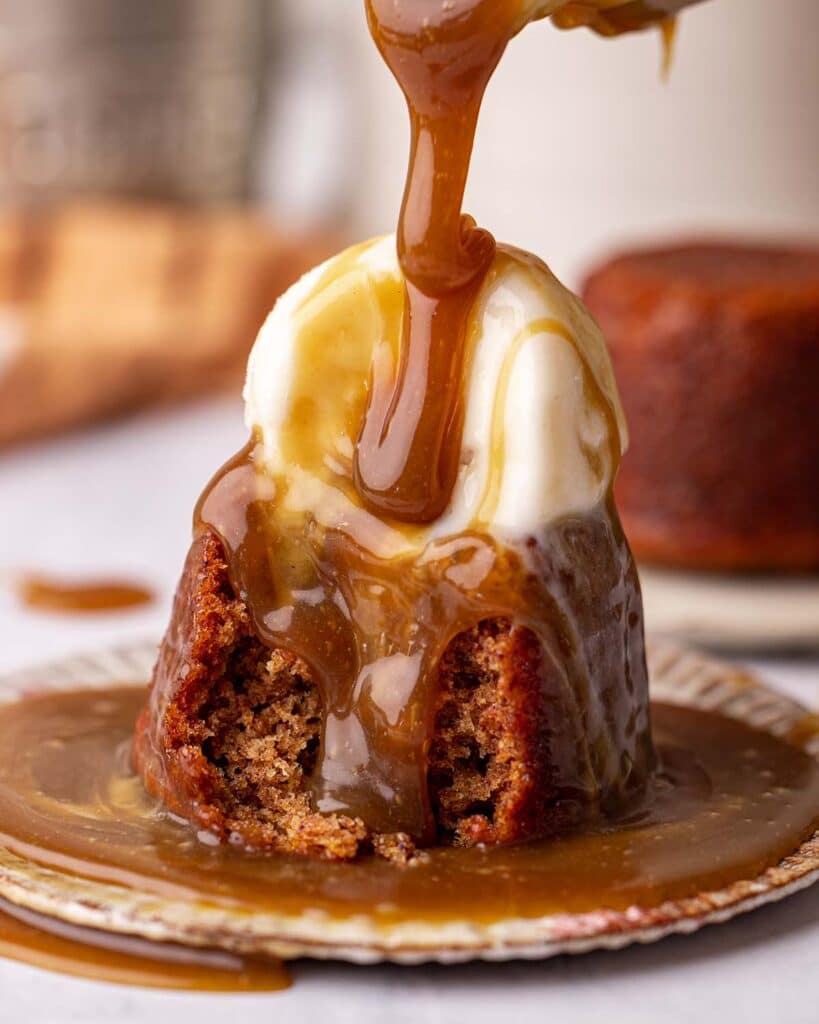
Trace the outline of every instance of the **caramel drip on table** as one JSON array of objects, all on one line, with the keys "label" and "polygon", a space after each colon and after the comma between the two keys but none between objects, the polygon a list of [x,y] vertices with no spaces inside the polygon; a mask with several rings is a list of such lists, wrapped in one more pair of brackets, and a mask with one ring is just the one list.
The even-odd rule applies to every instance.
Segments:
[{"label": "caramel drip on table", "polygon": [[138,584],[119,580],[89,580],[68,582],[37,574],[20,576],[16,581],[16,591],[21,603],[32,609],[62,614],[78,614],[117,611],[147,604],[153,601],[154,595],[150,590]]},{"label": "caramel drip on table", "polygon": [[289,974],[280,962],[240,956],[229,952],[155,941],[77,926],[0,900],[0,957],[17,961],[28,965],[94,981],[161,989],[219,992],[265,992],[286,989],[290,984]]},{"label": "caramel drip on table", "polygon": [[[643,785],[652,767],[639,589],[631,558],[611,501],[526,536],[498,539],[490,528],[498,494],[498,465],[494,465],[477,522],[455,535],[434,537],[423,528],[447,509],[459,470],[471,343],[468,327],[490,266],[507,258],[461,209],[478,114],[485,88],[509,40],[526,22],[521,0],[367,0],[372,36],[406,96],[412,132],[410,162],[397,237],[403,282],[374,272],[364,298],[356,295],[355,265],[366,246],[351,251],[328,267],[291,316],[297,354],[286,410],[277,429],[281,460],[271,469],[260,436],[223,468],[206,489],[195,514],[196,531],[213,531],[222,540],[234,589],[247,605],[256,635],[269,647],[286,649],[304,660],[324,705],[320,745],[310,781],[316,809],[358,818],[380,833],[407,832],[424,843],[435,840],[435,825],[427,788],[427,752],[435,721],[439,662],[453,638],[483,621],[501,619],[534,632],[543,651],[543,685],[555,723],[549,732],[556,784],[588,807]],[[504,410],[499,404],[492,428],[492,460],[504,461]],[[539,327],[573,343],[577,324],[547,321]],[[357,343],[358,332],[380,336],[375,351]]]}]

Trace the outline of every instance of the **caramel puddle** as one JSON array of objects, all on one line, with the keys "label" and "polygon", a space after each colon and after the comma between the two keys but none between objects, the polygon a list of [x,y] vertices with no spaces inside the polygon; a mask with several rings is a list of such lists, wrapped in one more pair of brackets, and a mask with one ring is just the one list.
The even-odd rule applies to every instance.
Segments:
[{"label": "caramel puddle", "polygon": [[152,591],[141,585],[127,581],[110,579],[100,580],[69,581],[38,574],[27,574],[19,577],[15,582],[16,593],[21,603],[34,610],[63,614],[78,614],[117,611],[150,603],[155,599]]},{"label": "caramel puddle", "polygon": [[0,956],[33,966],[96,981],[152,988],[220,992],[262,992],[282,990],[290,986],[288,971],[280,962],[243,957],[219,950],[207,950],[156,942],[79,927],[0,901]]},{"label": "caramel puddle", "polygon": [[816,826],[819,815],[819,767],[807,754],[769,735],[717,715],[663,704],[653,705],[656,736],[663,767],[648,796],[613,819],[599,821],[589,830],[555,839],[505,847],[431,850],[426,861],[404,870],[374,857],[341,864],[292,856],[254,854],[202,842],[188,826],[175,822],[147,797],[129,768],[129,745],[134,719],[145,695],[141,687],[109,691],[79,691],[34,697],[0,708],[0,844],[13,853],[65,872],[136,889],[163,899],[204,900],[238,914],[268,912],[296,914],[320,911],[338,920],[358,913],[377,926],[410,921],[479,923],[638,906],[649,907],[754,877],[795,850]]}]

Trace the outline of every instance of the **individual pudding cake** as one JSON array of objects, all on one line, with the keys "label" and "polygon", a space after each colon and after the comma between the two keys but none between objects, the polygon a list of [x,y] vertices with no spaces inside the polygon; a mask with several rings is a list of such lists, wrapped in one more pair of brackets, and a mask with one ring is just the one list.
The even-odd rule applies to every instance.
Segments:
[{"label": "individual pudding cake", "polygon": [[406,291],[392,236],[351,248],[307,275],[278,301],[252,350],[244,392],[251,442],[210,482],[197,507],[194,536],[135,741],[135,763],[149,791],[198,828],[243,847],[347,859],[371,851],[402,861],[424,846],[507,842],[560,833],[641,793],[653,766],[639,583],[610,493],[627,435],[605,343],[587,312],[536,257],[499,245],[467,316],[457,478],[445,511],[430,522],[410,523],[372,512],[355,488],[354,455],[369,395],[396,374]]},{"label": "individual pudding cake", "polygon": [[617,481],[617,496],[625,527],[638,558],[657,564],[707,570],[810,571],[819,566],[819,249],[706,242],[627,252],[603,264],[589,276],[582,294],[608,340],[633,439]]}]

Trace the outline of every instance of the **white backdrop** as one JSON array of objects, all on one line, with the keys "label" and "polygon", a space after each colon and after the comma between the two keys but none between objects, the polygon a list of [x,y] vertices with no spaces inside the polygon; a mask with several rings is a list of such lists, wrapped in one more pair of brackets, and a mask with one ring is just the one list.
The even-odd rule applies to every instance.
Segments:
[{"label": "white backdrop", "polygon": [[[658,33],[603,41],[586,32],[560,33],[547,24],[534,24],[513,42],[489,90],[479,129],[466,207],[499,238],[538,251],[570,285],[590,258],[628,239],[706,230],[819,236],[819,2],[815,0],[709,0],[681,17],[676,56],[669,81],[661,82]],[[349,47],[363,105],[369,114],[359,154],[353,155],[357,225],[363,235],[391,229],[398,209],[407,153],[407,128],[402,99],[368,38],[361,0],[309,0],[324,7],[324,18],[334,18],[339,33],[349,33]]]}]

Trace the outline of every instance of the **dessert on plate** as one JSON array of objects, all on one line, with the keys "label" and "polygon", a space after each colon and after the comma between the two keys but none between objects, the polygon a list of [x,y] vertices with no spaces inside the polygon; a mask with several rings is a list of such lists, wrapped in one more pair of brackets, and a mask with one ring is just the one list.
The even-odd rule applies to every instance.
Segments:
[{"label": "dessert on plate", "polygon": [[210,483],[197,508],[195,535],[135,740],[134,762],[149,792],[201,829],[237,845],[345,859],[370,850],[404,861],[421,845],[500,843],[562,832],[642,792],[653,769],[639,584],[610,492],[627,436],[605,344],[584,308],[534,256],[500,245],[460,209],[482,95],[509,39],[533,17],[561,12],[564,24],[585,23],[613,32],[658,21],[670,11],[650,4],[481,2],[400,4],[370,0],[366,7],[373,38],[407,99],[412,129],[410,161],[397,236],[353,247],[308,275],[277,304],[252,350],[245,390],[250,442]]},{"label": "dessert on plate", "polygon": [[[460,210],[482,94],[507,43],[531,16],[554,14],[610,32],[654,22],[680,3],[525,3],[520,0],[368,0],[367,13],[375,41],[407,98],[412,127],[410,163],[398,232],[348,249],[309,273],[279,300],[257,338],[244,386],[249,442],[207,485],[195,512],[193,538],[146,702],[144,686],[77,690],[70,664],[58,667],[66,692],[47,692],[0,707],[0,896],[27,908],[90,928],[190,946],[269,956],[329,956],[361,962],[548,956],[690,930],[777,897],[816,877],[819,776],[816,717],[734,671],[674,650],[655,652],[653,670],[663,701],[649,711],[640,588],[611,492],[627,437],[609,356],[596,322],[538,258],[496,241]],[[117,651],[96,681],[134,677],[133,653]]]},{"label": "dessert on plate", "polygon": [[639,586],[610,492],[626,433],[604,342],[590,316],[537,259],[500,245],[467,317],[463,423],[455,486],[444,514],[424,525],[381,518],[365,507],[354,486],[352,455],[372,373],[392,362],[403,320],[404,286],[392,236],[344,252],[308,275],[280,300],[260,334],[250,360],[244,396],[253,442],[209,487],[200,503],[196,532],[137,735],[136,762],[151,792],[201,827],[241,844],[345,857],[367,848],[406,850],[408,842],[495,843],[557,832],[643,786],[652,764]]},{"label": "dessert on plate", "polygon": [[608,341],[634,440],[617,481],[617,496],[627,533],[638,557],[650,563],[703,570],[819,570],[819,277],[819,250],[812,247],[766,243],[703,241],[626,252],[602,264],[588,276],[582,294]]},{"label": "dessert on plate", "polygon": [[470,152],[484,90],[510,38],[531,18],[552,14],[564,25],[588,24],[608,34],[661,21],[676,4],[470,2],[399,4],[370,0],[366,9],[373,38],[406,97],[412,128],[410,161],[397,236],[358,245],[317,268],[282,297],[259,335],[249,362],[245,393],[250,442],[210,483],[197,508],[195,535],[135,740],[134,762],[149,792],[201,829],[236,845],[346,859],[370,850],[404,861],[420,846],[488,844],[558,834],[643,792],[653,768],[639,584],[611,493],[627,434],[604,340],[584,308],[536,257],[497,243],[461,210]]}]

